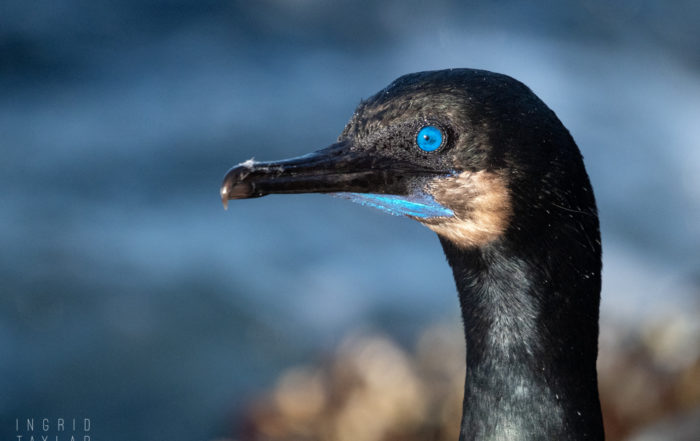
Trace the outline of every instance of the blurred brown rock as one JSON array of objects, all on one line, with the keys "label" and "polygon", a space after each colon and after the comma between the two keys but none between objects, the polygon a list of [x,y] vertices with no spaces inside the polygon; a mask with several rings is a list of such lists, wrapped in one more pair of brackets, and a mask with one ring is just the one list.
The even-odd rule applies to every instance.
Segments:
[{"label": "blurred brown rock", "polygon": [[[407,351],[387,337],[380,335],[356,335],[348,337],[327,361],[314,366],[295,367],[282,374],[275,387],[252,404],[245,418],[244,430],[235,437],[244,441],[407,441],[417,440],[454,441],[458,439],[463,392],[465,349],[460,324],[450,323],[428,327],[420,336],[413,351]],[[699,313],[689,316],[676,316],[644,326],[637,333],[607,320],[602,322],[599,363],[599,385],[608,441],[622,440],[648,426],[677,414],[700,408],[700,328]]]}]

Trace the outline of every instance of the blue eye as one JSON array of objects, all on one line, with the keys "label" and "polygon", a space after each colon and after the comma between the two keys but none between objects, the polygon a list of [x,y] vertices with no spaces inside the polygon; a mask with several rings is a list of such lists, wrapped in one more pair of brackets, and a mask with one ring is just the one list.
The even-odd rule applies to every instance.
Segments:
[{"label": "blue eye", "polygon": [[416,142],[419,148],[425,151],[434,151],[442,145],[443,141],[443,135],[442,131],[438,128],[434,126],[426,126],[421,128],[417,135]]}]

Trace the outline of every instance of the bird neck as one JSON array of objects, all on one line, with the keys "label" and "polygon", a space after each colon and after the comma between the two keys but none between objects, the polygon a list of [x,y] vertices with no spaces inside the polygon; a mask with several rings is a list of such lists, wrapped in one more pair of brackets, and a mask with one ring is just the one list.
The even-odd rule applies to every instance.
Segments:
[{"label": "bird neck", "polygon": [[[467,346],[465,393],[460,440],[523,440],[546,439],[571,440],[602,440],[604,436],[597,386],[596,368],[600,279],[600,266],[593,261],[593,271],[579,281],[566,280],[564,275],[572,273],[562,268],[551,268],[562,256],[538,255],[544,247],[533,247],[534,253],[519,252],[501,242],[482,249],[462,250],[441,238],[446,255],[452,268],[459,294]],[[592,262],[568,262],[574,265]]]}]

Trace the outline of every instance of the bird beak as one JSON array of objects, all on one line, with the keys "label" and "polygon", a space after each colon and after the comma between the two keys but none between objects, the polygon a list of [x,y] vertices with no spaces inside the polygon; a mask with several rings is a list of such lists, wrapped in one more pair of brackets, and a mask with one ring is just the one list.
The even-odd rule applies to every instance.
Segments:
[{"label": "bird beak", "polygon": [[269,194],[314,193],[364,193],[402,195],[408,195],[410,190],[407,177],[414,177],[420,175],[436,175],[435,171],[404,161],[382,156],[375,150],[369,152],[357,148],[347,141],[342,141],[316,152],[286,160],[266,162],[246,161],[230,169],[225,176],[220,192],[223,204],[226,208],[229,200],[261,197]]}]

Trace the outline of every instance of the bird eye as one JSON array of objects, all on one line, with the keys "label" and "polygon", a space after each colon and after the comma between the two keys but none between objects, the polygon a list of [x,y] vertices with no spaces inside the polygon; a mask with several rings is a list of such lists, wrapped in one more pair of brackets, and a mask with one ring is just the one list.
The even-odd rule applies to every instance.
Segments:
[{"label": "bird eye", "polygon": [[417,135],[416,142],[419,148],[425,151],[431,152],[436,150],[442,145],[443,141],[443,134],[441,130],[437,127],[433,126],[425,126],[419,130]]}]

